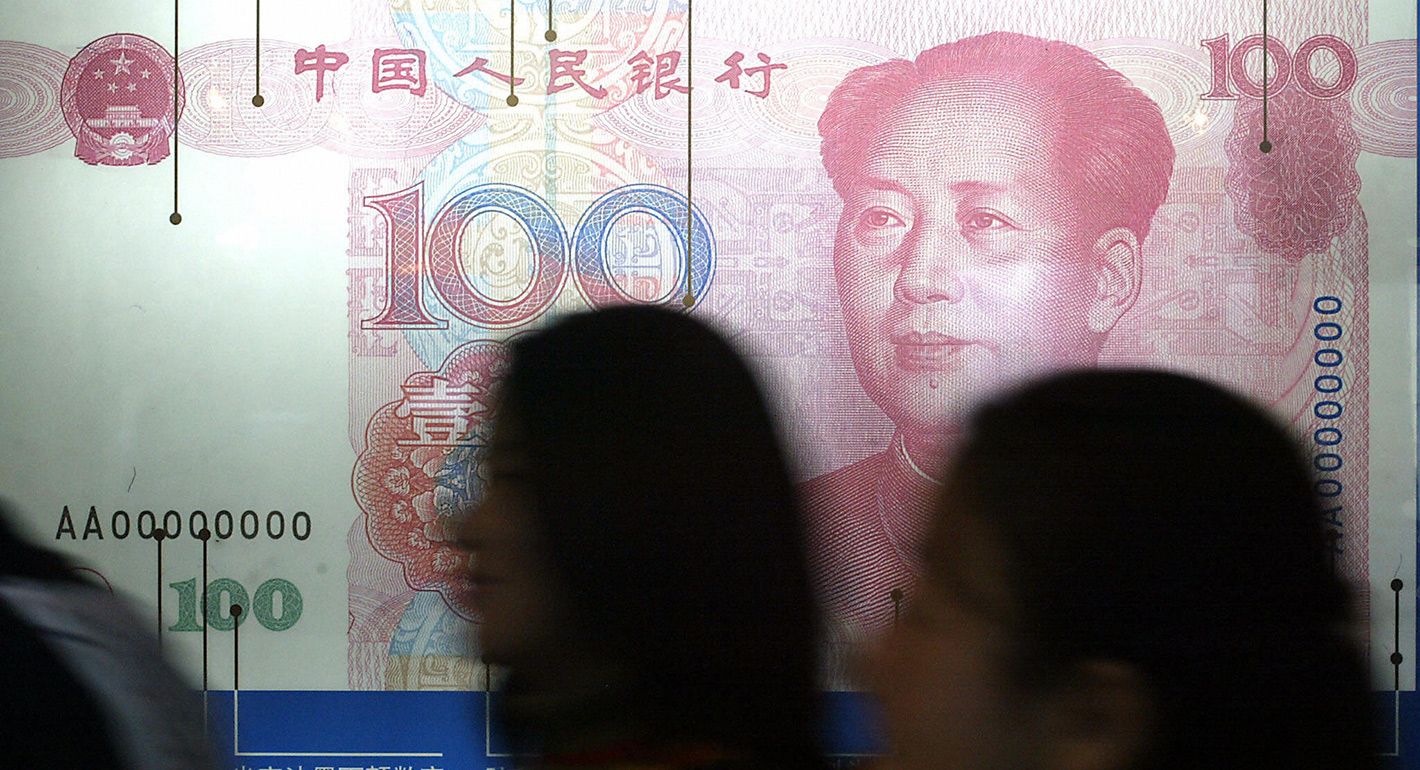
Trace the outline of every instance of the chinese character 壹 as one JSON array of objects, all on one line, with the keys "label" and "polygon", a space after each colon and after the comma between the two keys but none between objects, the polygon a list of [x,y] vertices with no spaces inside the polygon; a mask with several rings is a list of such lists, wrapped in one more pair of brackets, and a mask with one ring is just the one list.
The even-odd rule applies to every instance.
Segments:
[{"label": "chinese character \u58f9", "polygon": [[487,407],[477,398],[483,391],[472,383],[455,385],[445,378],[435,377],[430,385],[401,385],[405,397],[395,414],[408,418],[410,427],[417,436],[415,440],[401,440],[396,443],[407,445],[459,446],[473,444],[472,431],[474,418],[486,411]]}]

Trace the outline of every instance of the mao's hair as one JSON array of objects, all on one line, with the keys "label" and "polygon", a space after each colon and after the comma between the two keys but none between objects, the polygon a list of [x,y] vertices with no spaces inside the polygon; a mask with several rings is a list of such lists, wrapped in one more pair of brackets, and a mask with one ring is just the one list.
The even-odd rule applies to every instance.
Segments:
[{"label": "mao's hair", "polygon": [[[942,503],[980,523],[1004,551],[1006,579],[1020,626],[1019,678],[1026,690],[1050,691],[1079,661],[1123,661],[1143,675],[1159,718],[1151,754],[1140,770],[1371,768],[1373,740],[1368,678],[1353,632],[1349,589],[1336,574],[1321,506],[1300,448],[1282,425],[1239,396],[1191,378],[1153,371],[1089,371],[1059,375],[1008,395],[979,412],[950,472]],[[943,581],[970,580],[946,557],[952,532],[936,528],[925,547],[929,570]]]},{"label": "mao's hair", "polygon": [[[920,53],[915,60],[897,59],[854,70],[835,88],[818,123],[824,167],[841,196],[867,160],[866,147],[887,112],[925,85],[964,78],[984,78],[1027,86],[1035,102],[1023,106],[1045,125],[1049,134],[1043,141],[1073,200],[1095,226],[1096,233],[1118,226],[1128,227],[1142,242],[1148,233],[1152,217],[1166,197],[1176,155],[1159,106],[1120,73],[1083,48],[1015,33],[995,32],[933,47]],[[942,151],[971,152],[970,136],[963,138],[961,147],[944,147]]]},{"label": "mao's hair", "polygon": [[816,611],[808,576],[800,507],[770,411],[748,366],[721,335],[683,314],[648,306],[626,306],[573,315],[514,344],[500,405],[521,427],[531,463],[526,481],[542,550],[572,611],[573,634],[599,657],[630,672],[632,680],[617,700],[661,740],[708,741],[790,768],[817,768]]}]

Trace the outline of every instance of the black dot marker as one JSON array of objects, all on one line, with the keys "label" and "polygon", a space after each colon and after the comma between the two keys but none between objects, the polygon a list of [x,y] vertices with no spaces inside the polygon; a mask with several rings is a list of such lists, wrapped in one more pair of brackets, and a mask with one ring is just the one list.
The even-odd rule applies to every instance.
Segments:
[{"label": "black dot marker", "polygon": [[1270,153],[1273,148],[1272,142],[1263,139],[1259,146],[1260,151],[1264,153]]},{"label": "black dot marker", "polygon": [[172,225],[179,225],[182,220],[181,214],[177,212],[174,212],[170,215],[169,220]]},{"label": "black dot marker", "polygon": [[261,94],[257,94],[252,97],[251,101],[252,105],[259,108],[264,105],[264,98]]},{"label": "black dot marker", "polygon": [[510,94],[506,99],[506,103],[509,107],[513,107],[517,106],[519,102],[519,98],[514,94]]},{"label": "black dot marker", "polygon": [[1400,579],[1392,579],[1390,586],[1391,590],[1396,591],[1401,591],[1404,587],[1404,582]]}]

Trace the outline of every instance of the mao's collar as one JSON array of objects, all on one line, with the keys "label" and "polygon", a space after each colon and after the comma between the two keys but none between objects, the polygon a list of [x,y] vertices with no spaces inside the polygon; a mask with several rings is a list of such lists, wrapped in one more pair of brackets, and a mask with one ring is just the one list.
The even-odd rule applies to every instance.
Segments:
[{"label": "mao's collar", "polygon": [[908,452],[901,433],[896,433],[885,455],[883,470],[875,482],[874,503],[883,531],[899,557],[914,573],[920,574],[918,551],[930,523],[933,505],[941,485],[917,465]]}]

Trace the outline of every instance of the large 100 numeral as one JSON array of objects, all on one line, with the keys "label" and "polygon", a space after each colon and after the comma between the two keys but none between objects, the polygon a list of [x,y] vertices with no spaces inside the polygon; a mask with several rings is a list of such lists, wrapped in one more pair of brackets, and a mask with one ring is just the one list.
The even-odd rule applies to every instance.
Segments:
[{"label": "large 100 numeral", "polygon": [[[207,585],[203,601],[199,601],[196,577],[183,581],[168,584],[178,594],[178,620],[167,630],[196,632],[204,627],[199,622],[199,603],[205,611],[205,625],[217,631],[232,631],[250,615],[254,615],[262,626],[272,631],[285,631],[296,624],[303,612],[303,598],[298,588],[290,581],[280,578],[268,579],[259,585],[254,595],[250,597],[242,583],[228,578],[218,578]],[[235,604],[251,612],[232,615],[229,608]]]},{"label": "large 100 numeral", "polygon": [[[505,328],[524,324],[540,316],[555,301],[571,271],[588,302],[597,307],[624,302],[644,301],[625,292],[616,280],[607,257],[607,234],[621,217],[634,213],[650,215],[673,234],[685,234],[690,215],[689,291],[697,298],[703,295],[714,273],[713,237],[707,221],[677,192],[655,185],[631,185],[611,191],[594,202],[579,221],[570,242],[558,216],[543,199],[522,187],[489,183],[464,190],[447,202],[433,218],[428,234],[424,234],[422,182],[393,193],[365,197],[364,204],[380,213],[386,226],[384,308],[376,317],[362,320],[362,329],[444,329],[448,321],[431,315],[425,305],[425,286],[431,287],[445,309],[467,323],[486,328]],[[465,272],[459,245],[472,218],[484,213],[500,213],[513,218],[524,230],[532,247],[533,269],[530,287],[512,301],[498,301],[483,294]],[[682,265],[686,263],[684,238],[673,239]]]},{"label": "large 100 numeral", "polygon": [[[1357,58],[1351,47],[1340,38],[1330,35],[1318,35],[1305,40],[1293,56],[1284,43],[1272,36],[1266,42],[1268,93],[1275,94],[1285,91],[1293,81],[1304,93],[1319,99],[1333,99],[1348,93],[1357,80]],[[1246,68],[1247,56],[1264,48],[1263,36],[1255,35],[1244,38],[1234,47],[1230,47],[1228,34],[1200,42],[1209,51],[1211,62],[1211,90],[1201,95],[1205,99],[1221,100],[1239,98],[1233,89],[1250,98],[1261,98],[1263,94],[1262,84]],[[1323,83],[1314,73],[1312,67],[1314,56],[1324,49],[1335,57],[1339,72],[1332,84]]]}]

